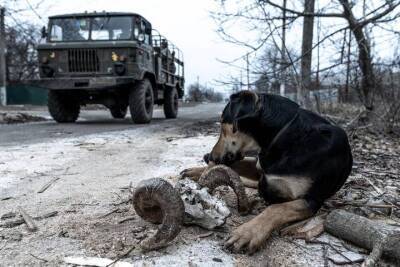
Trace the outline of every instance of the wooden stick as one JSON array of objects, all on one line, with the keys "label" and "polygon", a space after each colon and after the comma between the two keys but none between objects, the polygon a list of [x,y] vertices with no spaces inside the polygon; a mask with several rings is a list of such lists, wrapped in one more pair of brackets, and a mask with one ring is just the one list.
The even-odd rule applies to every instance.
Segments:
[{"label": "wooden stick", "polygon": [[29,231],[34,232],[38,229],[32,218],[26,211],[21,208],[19,208],[19,212],[22,216]]},{"label": "wooden stick", "polygon": [[[12,228],[20,225],[25,223],[25,221],[23,218],[19,218],[14,220],[9,220],[1,224],[0,223],[0,227],[8,228]],[[35,220],[40,220],[56,216],[59,213],[56,211],[52,211],[54,212],[49,212],[40,216],[32,218]]]},{"label": "wooden stick", "polygon": [[37,193],[42,193],[48,189],[53,183],[60,179],[61,178],[57,177],[55,178],[54,178],[44,185]]},{"label": "wooden stick", "polygon": [[374,246],[372,251],[368,257],[363,263],[361,266],[362,267],[374,267],[378,262],[383,252],[384,245],[387,241],[388,237],[387,235],[383,235],[383,236]]},{"label": "wooden stick", "polygon": [[[341,210],[333,210],[327,217],[324,226],[327,232],[342,239],[349,241],[360,247],[370,250],[374,250],[385,237],[387,235],[387,240],[383,244],[382,252],[384,256],[400,260],[400,231],[397,231],[395,228],[383,223],[378,222]],[[378,254],[379,250],[374,252]]]},{"label": "wooden stick", "polygon": [[99,219],[104,218],[110,215],[119,211],[121,210],[118,208],[116,208],[112,210],[105,214],[98,217]]}]

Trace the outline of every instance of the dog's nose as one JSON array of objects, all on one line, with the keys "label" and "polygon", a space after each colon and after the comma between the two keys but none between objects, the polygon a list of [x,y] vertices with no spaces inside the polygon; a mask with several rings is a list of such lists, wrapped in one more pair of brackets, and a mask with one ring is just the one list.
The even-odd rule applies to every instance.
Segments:
[{"label": "dog's nose", "polygon": [[235,161],[236,157],[235,154],[234,154],[230,152],[229,152],[225,154],[223,158],[223,162],[226,164],[229,164]]}]

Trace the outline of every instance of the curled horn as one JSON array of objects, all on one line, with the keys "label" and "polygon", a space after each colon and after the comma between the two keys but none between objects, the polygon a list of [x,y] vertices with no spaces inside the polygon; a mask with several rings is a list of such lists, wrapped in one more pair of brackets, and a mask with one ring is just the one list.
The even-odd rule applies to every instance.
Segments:
[{"label": "curled horn", "polygon": [[153,178],[140,182],[133,195],[133,203],[136,213],[145,220],[154,223],[162,223],[155,235],[152,236],[142,241],[141,248],[145,250],[152,250],[164,247],[179,234],[183,222],[184,210],[184,205],[180,196],[170,183],[160,178]]},{"label": "curled horn", "polygon": [[217,165],[207,170],[203,173],[199,179],[198,183],[202,186],[207,187],[211,190],[213,190],[218,187],[224,185],[231,187],[234,191],[237,197],[238,210],[240,214],[246,214],[250,212],[250,206],[245,190],[244,186],[238,174],[230,168],[226,166],[222,165]]}]

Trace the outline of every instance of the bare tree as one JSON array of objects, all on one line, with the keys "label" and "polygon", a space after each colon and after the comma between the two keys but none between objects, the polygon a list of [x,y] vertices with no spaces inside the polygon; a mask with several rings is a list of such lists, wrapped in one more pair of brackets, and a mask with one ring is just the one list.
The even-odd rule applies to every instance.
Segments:
[{"label": "bare tree", "polygon": [[[309,88],[311,87],[312,57],[313,31],[314,33],[314,16],[305,16],[303,24],[302,49],[301,70],[301,79],[300,85],[298,89],[298,101],[306,107],[310,109],[311,105],[309,95]],[[305,0],[304,5],[304,13],[314,13],[315,0]]]},{"label": "bare tree", "polygon": [[34,25],[30,25],[27,29],[23,31],[17,28],[10,28],[10,27],[6,29],[6,39],[7,51],[6,55],[7,69],[6,75],[8,81],[17,82],[24,80],[31,79],[35,78],[38,74],[37,63],[37,54],[35,48],[37,41],[40,37],[40,34],[38,30]]},{"label": "bare tree", "polygon": [[206,101],[215,102],[219,102],[223,100],[223,96],[220,92],[216,92],[212,87],[204,86],[198,83],[195,83],[188,86],[188,99],[189,101],[198,102]]},{"label": "bare tree", "polygon": [[7,49],[6,58],[6,72],[7,80],[14,82],[18,82],[22,80],[35,78],[38,72],[37,67],[37,55],[35,47],[40,39],[40,25],[34,23],[25,19],[25,14],[33,14],[37,17],[37,21],[45,22],[37,10],[44,4],[43,0],[38,2],[34,5],[31,4],[29,0],[16,0],[14,1],[4,1],[6,22],[5,28],[6,44]]},{"label": "bare tree", "polygon": [[[251,1],[247,1],[238,8],[237,12],[228,12],[224,9],[220,12],[214,13],[213,16],[219,24],[219,32],[222,38],[227,41],[248,48],[250,53],[254,53],[269,42],[276,44],[277,38],[281,38],[278,32],[281,26],[276,26],[283,17],[278,15],[284,11],[288,15],[284,17],[288,20],[286,25],[290,25],[299,18],[312,18],[317,17],[323,19],[342,19],[346,22],[345,26],[329,32],[329,28],[316,44],[309,45],[311,39],[310,32],[304,37],[309,37],[307,48],[302,49],[301,55],[297,58],[288,58],[289,63],[286,68],[292,68],[296,73],[295,63],[310,55],[312,50],[335,37],[340,38],[338,34],[349,29],[354,37],[357,44],[358,51],[357,62],[361,72],[361,82],[360,99],[367,110],[374,110],[374,97],[378,88],[375,81],[373,57],[371,53],[371,48],[366,36],[365,31],[368,25],[381,28],[388,32],[396,33],[397,31],[393,28],[394,22],[400,18],[399,5],[400,7],[400,0],[383,0],[378,3],[374,2],[374,6],[363,2],[363,9],[369,11],[356,18],[354,8],[358,3],[357,1],[339,0],[333,1],[318,10],[306,9],[300,12],[298,6],[301,1],[293,1],[291,7],[286,7],[275,1],[267,0],[255,0]],[[260,32],[259,39],[253,44],[245,40],[239,39],[225,30],[225,25],[232,20],[245,20],[251,23],[254,30]],[[331,65],[319,70],[319,72],[330,71],[333,69],[343,69],[341,66],[348,63],[342,60],[339,63],[335,62]],[[302,84],[308,83],[307,77],[311,77],[312,71],[307,72],[305,67],[300,76]],[[225,6],[229,1],[222,1]],[[310,0],[305,3],[315,2]],[[306,29],[311,29],[309,25]],[[308,64],[307,60],[303,61]],[[329,58],[333,58],[331,54]],[[380,6],[375,7],[376,4]]]}]

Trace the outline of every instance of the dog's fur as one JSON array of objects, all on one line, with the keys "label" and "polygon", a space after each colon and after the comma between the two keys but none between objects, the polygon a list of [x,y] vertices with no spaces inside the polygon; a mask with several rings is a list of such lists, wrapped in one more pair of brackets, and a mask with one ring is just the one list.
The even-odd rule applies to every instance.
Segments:
[{"label": "dog's fur", "polygon": [[[336,126],[314,113],[301,108],[294,102],[286,98],[274,95],[264,94],[259,94],[249,91],[243,91],[232,95],[222,114],[221,121],[221,133],[218,141],[210,153],[204,157],[209,166],[216,164],[224,164],[230,166],[242,176],[248,178],[245,184],[255,188],[257,182],[260,195],[271,204],[258,216],[234,230],[225,245],[236,251],[247,248],[248,252],[254,252],[263,244],[273,230],[287,223],[311,217],[321,206],[325,200],[337,192],[345,182],[351,171],[352,165],[352,154],[346,133],[340,127]],[[193,168],[185,170],[183,174],[194,178],[199,177],[205,168]],[[244,157],[249,151],[257,151],[258,155],[257,160],[250,160]]]}]

